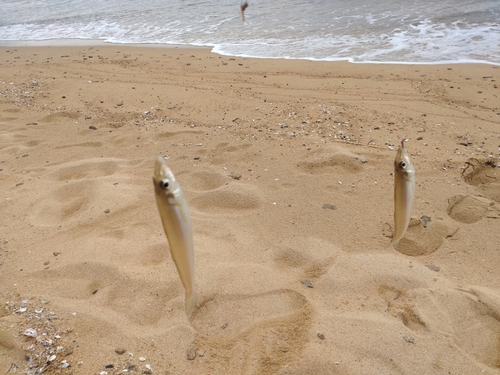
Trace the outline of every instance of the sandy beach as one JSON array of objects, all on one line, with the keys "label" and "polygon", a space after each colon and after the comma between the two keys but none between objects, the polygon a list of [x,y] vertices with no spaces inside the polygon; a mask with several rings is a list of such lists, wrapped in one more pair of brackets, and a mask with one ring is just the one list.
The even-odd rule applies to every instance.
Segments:
[{"label": "sandy beach", "polygon": [[[500,67],[491,65],[394,65],[242,58],[216,55],[203,48],[156,48],[106,45],[70,47],[0,47],[0,373],[35,374],[43,368],[47,374],[352,374],[500,374]],[[184,313],[184,290],[171,257],[154,198],[152,178],[155,157],[164,155],[184,190],[193,225],[196,281],[199,305],[189,320]],[[393,163],[398,144],[404,137],[416,171],[416,196],[409,230],[397,248],[387,248],[392,238],[394,199]]]}]

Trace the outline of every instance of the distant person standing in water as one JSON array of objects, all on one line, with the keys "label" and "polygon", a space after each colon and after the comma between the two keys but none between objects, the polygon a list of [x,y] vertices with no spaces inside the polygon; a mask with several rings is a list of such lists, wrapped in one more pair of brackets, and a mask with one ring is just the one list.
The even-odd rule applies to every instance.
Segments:
[{"label": "distant person standing in water", "polygon": [[243,4],[242,3],[240,7],[241,9],[242,20],[244,23],[245,19],[244,13],[245,9],[248,7],[248,3],[246,0]]}]

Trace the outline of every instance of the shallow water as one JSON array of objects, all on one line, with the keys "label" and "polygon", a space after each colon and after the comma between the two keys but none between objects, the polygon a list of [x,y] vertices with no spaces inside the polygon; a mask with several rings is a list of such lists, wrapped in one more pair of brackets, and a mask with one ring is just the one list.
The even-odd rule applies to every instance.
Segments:
[{"label": "shallow water", "polygon": [[324,60],[348,60],[353,62],[426,63],[459,62],[484,62],[500,64],[500,2],[492,0],[474,1],[465,0],[421,1],[400,0],[384,1],[353,0],[348,2],[341,0],[276,0],[272,2],[249,0],[249,6],[245,12],[246,22],[241,20],[240,0],[201,1],[173,0],[109,0],[105,1],[55,0],[36,2],[25,0],[0,0],[0,40],[9,41],[68,39],[98,40],[113,43],[183,44],[213,47],[213,52],[229,55],[276,58],[298,58]]}]

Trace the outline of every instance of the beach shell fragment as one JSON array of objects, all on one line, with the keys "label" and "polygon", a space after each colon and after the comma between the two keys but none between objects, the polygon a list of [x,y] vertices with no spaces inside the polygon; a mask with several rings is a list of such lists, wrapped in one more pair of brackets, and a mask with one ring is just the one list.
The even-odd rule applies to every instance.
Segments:
[{"label": "beach shell fragment", "polygon": [[309,288],[313,288],[313,285],[311,281],[307,279],[305,279],[300,282]]},{"label": "beach shell fragment", "polygon": [[38,335],[38,333],[36,329],[32,328],[29,328],[25,330],[23,334],[26,336],[36,338]]}]

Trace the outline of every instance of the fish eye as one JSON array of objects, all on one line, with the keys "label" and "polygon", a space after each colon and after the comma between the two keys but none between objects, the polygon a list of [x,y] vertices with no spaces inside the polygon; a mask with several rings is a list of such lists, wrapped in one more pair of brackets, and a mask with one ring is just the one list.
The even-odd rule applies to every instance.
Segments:
[{"label": "fish eye", "polygon": [[166,190],[167,188],[168,190],[169,184],[169,180],[167,179],[163,179],[165,180],[160,181],[160,186],[161,188]]},{"label": "fish eye", "polygon": [[405,162],[401,162],[400,165],[401,168],[404,169],[406,168],[406,163]]}]

